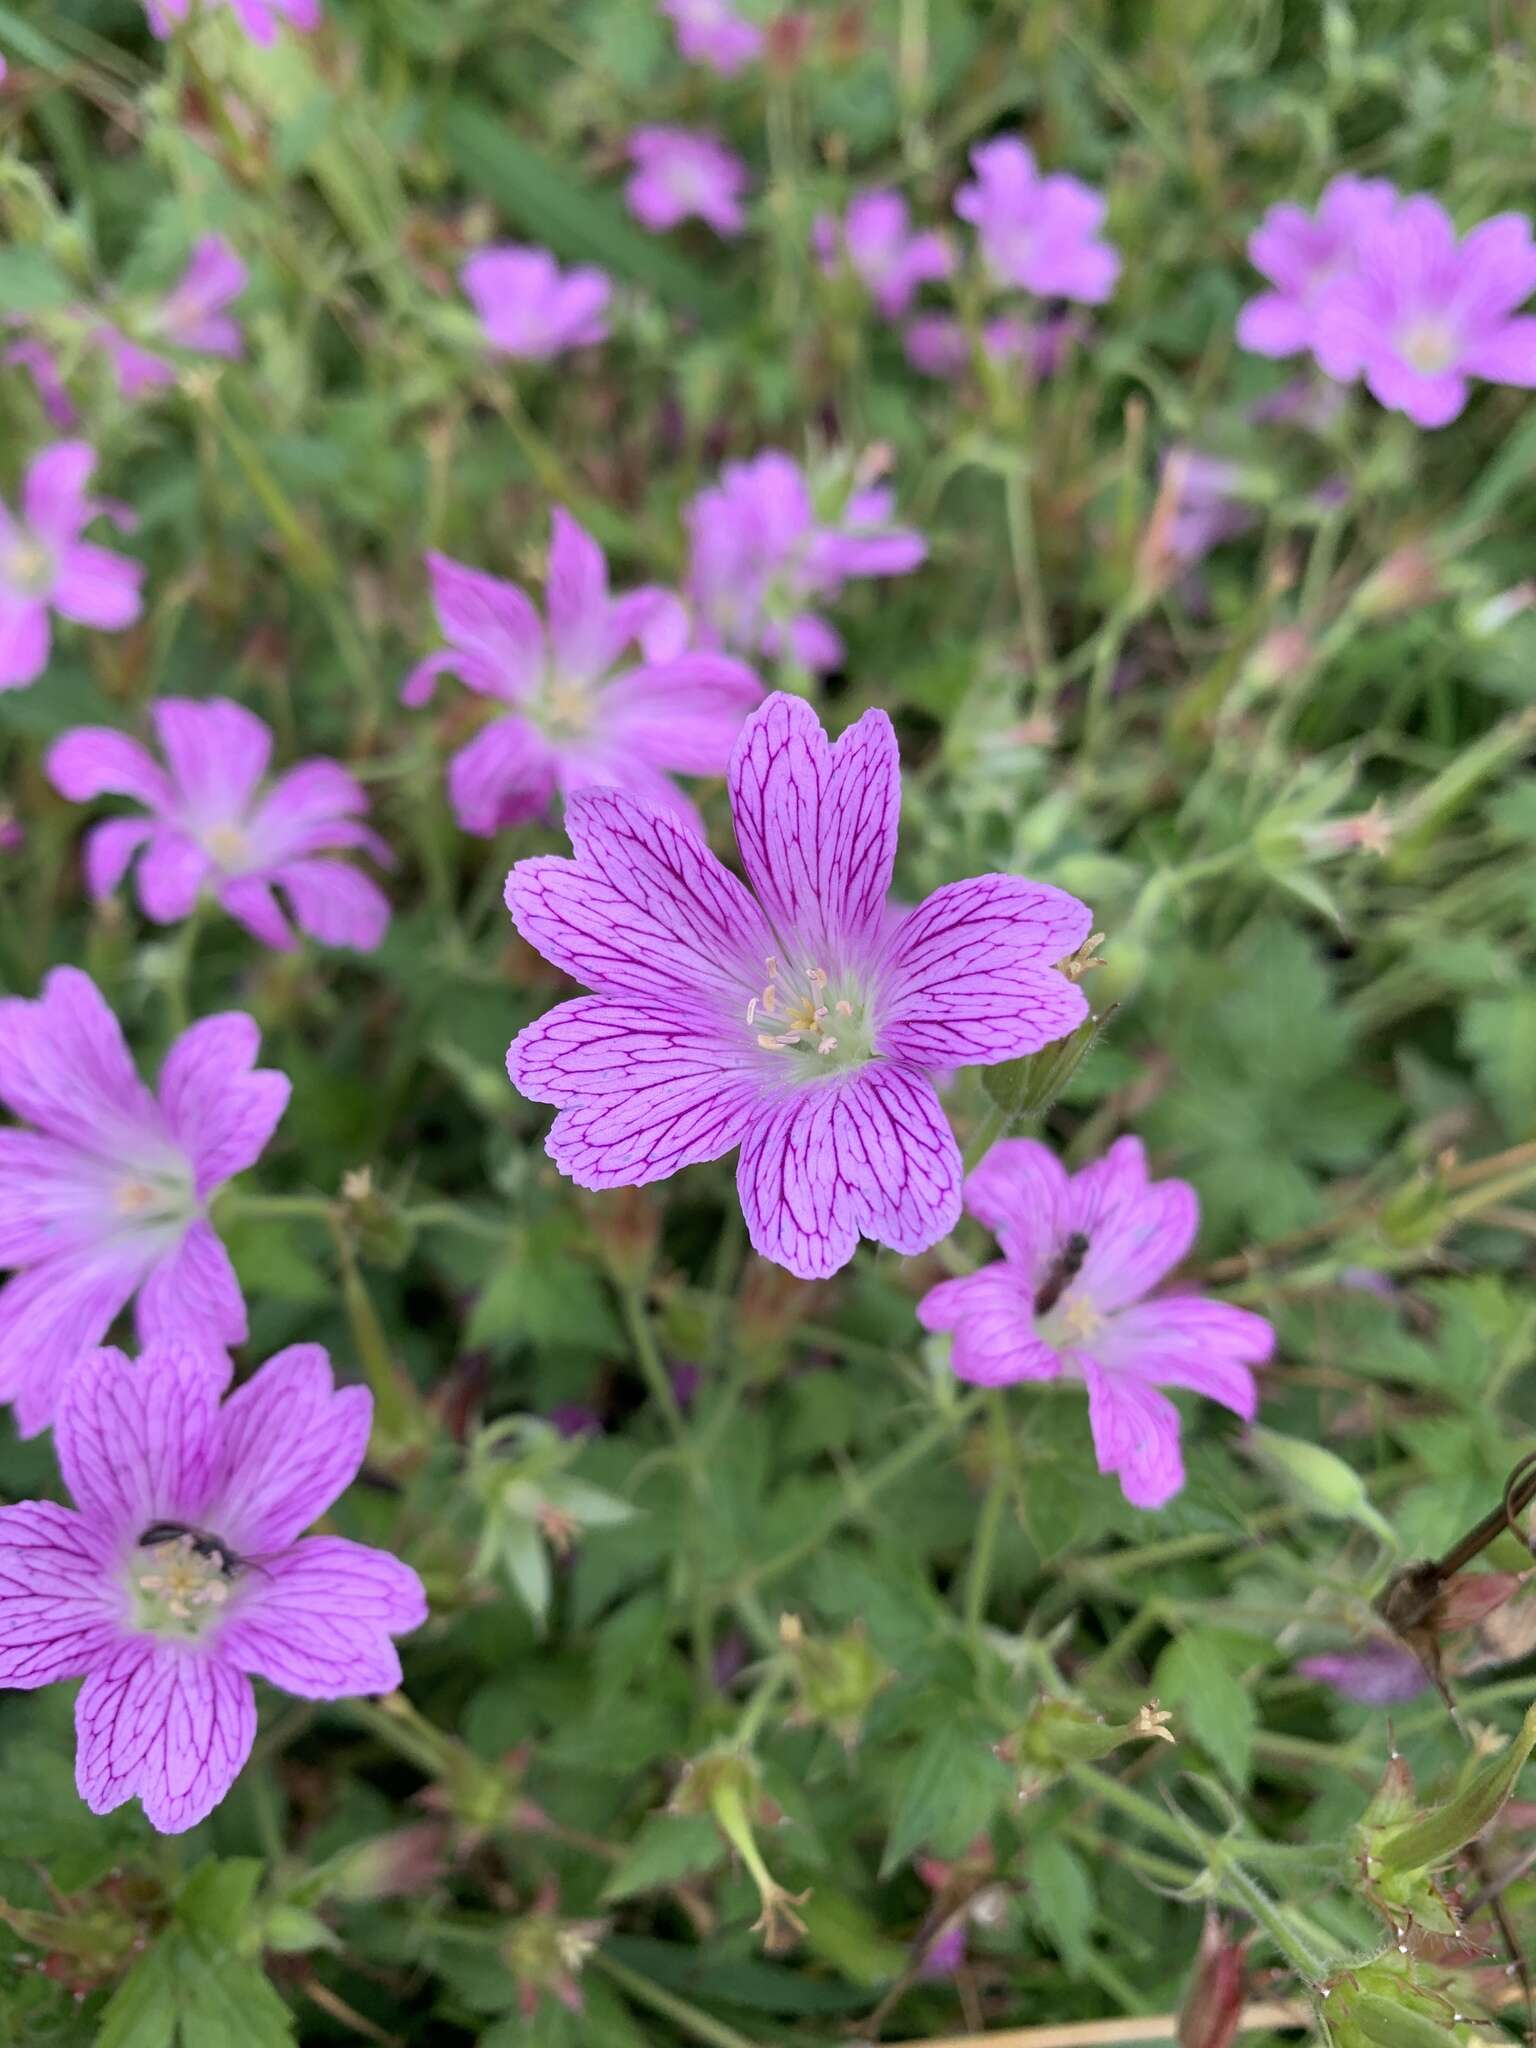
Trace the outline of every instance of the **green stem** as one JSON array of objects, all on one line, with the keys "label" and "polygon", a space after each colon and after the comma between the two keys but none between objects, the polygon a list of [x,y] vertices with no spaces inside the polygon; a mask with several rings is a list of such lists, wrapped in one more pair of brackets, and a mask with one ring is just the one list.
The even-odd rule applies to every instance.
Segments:
[{"label": "green stem", "polygon": [[618,1961],[600,1948],[588,1960],[588,1966],[598,1968],[632,1999],[666,2018],[707,2048],[759,2048],[756,2044],[734,2029]]},{"label": "green stem", "polygon": [[963,1615],[966,1632],[974,1657],[980,1653],[997,1543],[1012,1484],[1012,1443],[1008,1428],[1004,1397],[999,1389],[989,1390],[987,1402],[991,1451],[991,1469],[965,1582]]},{"label": "green stem", "polygon": [[1022,468],[1009,470],[1004,476],[1004,497],[1011,558],[1039,708],[1050,715],[1054,710],[1060,686],[1052,654],[1033,510],[1031,480]]},{"label": "green stem", "polygon": [[691,1470],[697,1477],[697,1463],[689,1437],[688,1426],[654,1335],[642,1290],[632,1285],[621,1285],[619,1289],[623,1318],[631,1340],[634,1354],[653,1400],[661,1411],[671,1435],[683,1450]]}]

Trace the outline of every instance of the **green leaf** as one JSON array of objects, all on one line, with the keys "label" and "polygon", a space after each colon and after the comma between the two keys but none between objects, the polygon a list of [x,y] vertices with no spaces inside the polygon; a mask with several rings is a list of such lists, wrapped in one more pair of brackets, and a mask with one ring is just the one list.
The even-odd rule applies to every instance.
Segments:
[{"label": "green leaf", "polygon": [[1461,1044],[1474,1062],[1483,1085],[1513,1135],[1523,1135],[1536,1127],[1536,989],[1526,989],[1470,1001],[1462,1017]]},{"label": "green leaf", "polygon": [[964,1718],[935,1727],[923,1740],[903,1781],[881,1865],[881,1878],[887,1877],[919,1848],[928,1847],[941,1855],[959,1854],[986,1827],[1012,1788],[1012,1776],[993,1752],[988,1736],[977,1723]]},{"label": "green leaf", "polygon": [[1179,1717],[1237,1789],[1245,1789],[1250,1774],[1255,1726],[1254,1708],[1246,1690],[1233,1674],[1224,1653],[1212,1636],[1195,1631],[1180,1636],[1164,1651],[1158,1662],[1153,1691],[1179,1710]]},{"label": "green leaf", "polygon": [[719,1833],[710,1815],[658,1814],[648,1818],[602,1890],[603,1901],[615,1902],[711,1868],[721,1860],[723,1850]]},{"label": "green leaf", "polygon": [[1060,1838],[1049,1836],[1030,1846],[1027,1859],[1030,1907],[1043,1932],[1047,1935],[1073,1977],[1086,1973],[1091,1957],[1089,1937],[1097,1912],[1092,1882],[1083,1860]]},{"label": "green leaf", "polygon": [[570,167],[555,163],[514,132],[504,117],[460,100],[452,103],[444,115],[441,140],[470,188],[487,193],[520,229],[567,260],[597,263],[622,278],[647,287],[695,320],[720,324],[741,310],[736,297],[654,237],[640,232],[629,221],[617,199],[597,191]]}]

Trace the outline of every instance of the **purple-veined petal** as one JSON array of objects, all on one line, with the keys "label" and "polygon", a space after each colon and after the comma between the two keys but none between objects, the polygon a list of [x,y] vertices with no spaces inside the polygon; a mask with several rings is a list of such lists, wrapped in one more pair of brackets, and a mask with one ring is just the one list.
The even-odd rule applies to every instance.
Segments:
[{"label": "purple-veined petal", "polygon": [[164,829],[155,831],[136,870],[137,891],[143,912],[155,922],[165,924],[180,922],[192,913],[205,882],[214,870],[207,854],[198,842],[180,830]]},{"label": "purple-veined petal", "polygon": [[182,1340],[217,1356],[247,1338],[248,1326],[243,1295],[226,1249],[207,1219],[196,1218],[186,1226],[177,1243],[155,1263],[144,1279],[136,1302],[136,1322],[141,1345]]},{"label": "purple-veined petal", "polygon": [[211,1510],[219,1530],[240,1552],[260,1556],[284,1549],[338,1498],[355,1476],[366,1451],[372,1415],[372,1397],[364,1387],[335,1388],[327,1353],[317,1345],[301,1344],[277,1354],[230,1397],[223,1408]]},{"label": "purple-veined petal", "polygon": [[546,584],[546,605],[553,664],[562,676],[589,681],[599,673],[608,637],[608,577],[605,557],[597,543],[563,507],[555,506],[552,515],[552,533]]},{"label": "purple-veined petal", "polygon": [[539,817],[548,810],[556,783],[556,759],[548,741],[529,721],[516,714],[494,720],[454,755],[448,770],[448,791],[456,819],[464,830],[489,838],[506,827]]},{"label": "purple-veined petal", "polygon": [[169,1130],[194,1164],[198,1197],[204,1198],[260,1157],[288,1103],[292,1085],[280,1071],[255,1068],[261,1033],[254,1019],[243,1012],[226,1012],[200,1020],[177,1038],[162,1065],[158,1094]]},{"label": "purple-veined petal", "polygon": [[427,1618],[425,1597],[417,1573],[386,1552],[334,1537],[308,1538],[264,1561],[264,1576],[253,1576],[217,1645],[220,1658],[301,1698],[330,1699],[389,1692],[400,1684],[400,1662],[392,1637],[415,1629]]},{"label": "purple-veined petal", "polygon": [[110,1216],[110,1170],[71,1146],[29,1130],[0,1128],[0,1267],[18,1267],[32,1264],[63,1251],[77,1251],[100,1240]]},{"label": "purple-veined petal", "polygon": [[633,752],[657,768],[696,775],[724,776],[745,718],[762,702],[763,686],[748,667],[728,656],[696,651],[634,670],[617,678],[601,693],[600,714],[604,738],[619,750]]},{"label": "purple-veined petal", "polygon": [[567,802],[574,794],[591,789],[620,789],[647,809],[666,812],[693,837],[703,840],[706,836],[699,809],[678,783],[644,758],[642,753],[615,740],[603,746],[601,734],[577,747],[564,748],[556,758],[557,785]]},{"label": "purple-veined petal", "polygon": [[62,1474],[75,1502],[90,1521],[116,1537],[135,1541],[143,1529],[158,1520],[173,1519],[199,1525],[210,1501],[219,1451],[219,1401],[230,1372],[229,1362],[176,1339],[146,1346],[137,1364],[111,1346],[85,1353],[68,1374],[58,1404],[54,1438]]},{"label": "purple-veined petal", "polygon": [[1184,1482],[1178,1411],[1167,1397],[1139,1379],[1100,1367],[1091,1357],[1078,1360],[1089,1395],[1089,1416],[1099,1471],[1118,1475],[1125,1497],[1134,1507],[1158,1509],[1181,1490]]},{"label": "purple-veined petal", "polygon": [[1198,1228],[1198,1201],[1190,1184],[1176,1180],[1148,1183],[1144,1149],[1138,1139],[1128,1136],[1117,1139],[1106,1154],[1074,1177],[1068,1207],[1068,1228],[1086,1235],[1090,1245],[1076,1285],[1103,1313],[1138,1300],[1189,1254]]},{"label": "purple-veined petal", "polygon": [[242,822],[268,767],[272,746],[272,730],[254,714],[229,699],[217,698],[203,701],[165,696],[154,701],[152,712],[158,738],[175,783],[189,813],[199,826]]},{"label": "purple-veined petal", "polygon": [[317,827],[366,813],[369,799],[356,777],[334,760],[314,759],[301,762],[277,778],[250,815],[248,835],[264,860],[272,861],[307,849],[305,837]]},{"label": "purple-veined petal", "polygon": [[[439,624],[454,647],[473,659],[457,669],[469,688],[516,703],[536,688],[544,663],[544,630],[536,609],[519,587],[434,552],[426,557]],[[426,701],[418,689],[411,701]]]},{"label": "purple-veined petal", "polygon": [[788,1086],[758,1113],[744,1141],[736,1180],[753,1248],[803,1279],[825,1278],[847,1264],[862,1235],[910,1255],[927,1249],[952,1228],[960,1213],[961,1163],[957,1146],[931,1083],[925,1075],[877,1062],[854,1073]]},{"label": "purple-veined petal", "polygon": [[286,892],[297,925],[319,943],[367,952],[377,949],[385,934],[390,918],[389,901],[373,879],[343,862],[319,857],[284,861],[270,872],[270,882]]},{"label": "purple-veined petal", "polygon": [[33,1437],[53,1421],[62,1386],[82,1356],[99,1344],[140,1283],[154,1256],[154,1249],[133,1238],[104,1240],[66,1252],[15,1273],[0,1291],[0,1401],[13,1402],[15,1427],[21,1437]]},{"label": "purple-veined petal", "polygon": [[122,1598],[109,1583],[107,1545],[81,1514],[50,1502],[29,1501],[0,1507],[0,1688],[30,1689],[83,1676],[99,1660],[117,1635]]},{"label": "purple-veined petal", "polygon": [[761,984],[763,964],[773,949],[767,925],[744,887],[698,839],[673,819],[645,809],[617,790],[588,790],[569,799],[566,822],[578,859],[538,857],[516,863],[506,882],[506,902],[519,933],[546,958],[598,993],[654,999],[742,1014]]},{"label": "purple-veined petal", "polygon": [[545,1146],[552,1160],[579,1185],[592,1188],[639,1185],[665,1178],[684,1167],[720,1158],[740,1144],[762,1092],[760,1080],[742,1069],[752,1040],[744,1023],[737,1058],[726,1035],[687,1015],[660,1016],[638,1005],[604,997],[588,997],[562,1004],[524,1029],[509,1049],[508,1066],[513,1085],[530,1098],[562,1106]]},{"label": "purple-veined petal", "polygon": [[964,1182],[964,1208],[992,1231],[1008,1259],[1037,1287],[1070,1231],[1070,1175],[1045,1145],[1033,1139],[1006,1139],[994,1144]]},{"label": "purple-veined petal", "polygon": [[86,802],[107,793],[133,797],[152,811],[163,810],[171,801],[171,790],[164,772],[144,747],[123,733],[104,727],[81,727],[68,732],[53,744],[46,758],[46,771],[57,792],[72,802]]},{"label": "purple-veined petal", "polygon": [[1251,1368],[1267,1361],[1273,1353],[1276,1333],[1262,1316],[1222,1301],[1189,1296],[1157,1297],[1119,1310],[1093,1340],[1094,1353],[1113,1371],[1132,1373],[1154,1385],[1181,1387],[1212,1399],[1249,1421],[1257,1409],[1257,1390]]},{"label": "purple-veined petal", "polygon": [[137,1796],[152,1826],[162,1833],[180,1833],[200,1822],[223,1800],[248,1758],[257,1726],[251,1679],[209,1655],[176,1643],[128,1636],[88,1675],[76,1701],[77,1788],[92,1812],[104,1815]]},{"label": "purple-veined petal", "polygon": [[118,1021],[88,976],[76,968],[60,967],[48,974],[39,999],[0,998],[0,1100],[22,1121],[98,1157],[133,1157],[148,1142],[163,1144],[163,1120],[153,1097],[138,1076]]},{"label": "purple-veined petal", "polygon": [[882,1052],[927,1067],[993,1062],[1024,1056],[1072,1031],[1089,1013],[1081,988],[1053,971],[1050,964],[1071,954],[1088,935],[1092,918],[1086,906],[1064,892],[1014,876],[991,874],[943,886],[888,930],[879,980],[877,1045]]},{"label": "purple-veined petal", "polygon": [[899,767],[894,730],[885,712],[871,709],[832,746],[812,708],[803,700],[777,692],[748,720],[737,743],[730,769],[731,801],[742,858],[748,876],[783,943],[804,955],[795,965],[833,969],[861,955],[879,932],[894,863],[900,799]]},{"label": "purple-veined petal", "polygon": [[957,1377],[970,1383],[991,1386],[1007,1385],[1022,1380],[1047,1380],[1060,1376],[1060,1355],[1033,1335],[1033,1283],[1017,1266],[998,1261],[974,1273],[939,1283],[917,1304],[917,1316],[924,1329],[953,1332],[950,1364]]},{"label": "purple-veined petal", "polygon": [[113,892],[122,881],[136,853],[152,838],[156,829],[152,819],[109,819],[92,827],[86,835],[83,861],[87,890],[93,900],[99,901]]},{"label": "purple-veined petal", "polygon": [[131,624],[140,616],[144,565],[87,541],[75,541],[62,553],[49,602],[64,617],[82,625],[115,631]]}]

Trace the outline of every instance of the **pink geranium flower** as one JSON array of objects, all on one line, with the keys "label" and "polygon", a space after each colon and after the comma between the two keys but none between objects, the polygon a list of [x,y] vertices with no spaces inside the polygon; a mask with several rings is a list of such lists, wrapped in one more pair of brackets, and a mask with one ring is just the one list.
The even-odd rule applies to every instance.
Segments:
[{"label": "pink geranium flower", "polygon": [[947,279],[954,269],[954,252],[946,236],[935,230],[913,231],[906,199],[896,192],[875,191],[853,199],[841,224],[829,216],[820,216],[813,226],[813,245],[823,268],[832,273],[842,258],[869,291],[883,317],[896,320],[907,311],[922,284]]},{"label": "pink geranium flower", "polygon": [[50,610],[77,623],[109,630],[122,629],[139,618],[143,567],[80,537],[84,528],[108,508],[86,494],[85,487],[97,458],[86,442],[68,440],[46,449],[31,462],[23,487],[22,518],[18,522],[0,500],[0,689],[24,688],[44,672],[51,651]]},{"label": "pink geranium flower", "polygon": [[599,343],[608,336],[605,314],[613,287],[603,271],[581,266],[564,273],[548,250],[511,244],[485,249],[468,260],[461,272],[461,282],[479,317],[490,345],[500,352],[521,360],[548,360],[571,349]]},{"label": "pink geranium flower", "polygon": [[956,214],[976,227],[984,261],[998,284],[1020,287],[1043,297],[1099,303],[1109,298],[1121,268],[1117,251],[1098,236],[1107,212],[1104,197],[1077,178],[1063,173],[1041,177],[1029,147],[1016,137],[1001,137],[972,149],[970,159],[976,179],[960,188],[953,203]]},{"label": "pink geranium flower", "polygon": [[997,1143],[965,1183],[965,1207],[995,1233],[1004,1258],[973,1274],[939,1283],[918,1305],[924,1328],[953,1332],[952,1368],[962,1380],[989,1386],[1068,1377],[1084,1382],[1100,1472],[1118,1474],[1126,1499],[1139,1508],[1158,1508],[1180,1490],[1184,1481],[1178,1412],[1159,1387],[1193,1389],[1251,1420],[1258,1398],[1251,1368],[1270,1357],[1275,1334],[1264,1318],[1219,1301],[1188,1295],[1151,1296],[1151,1291],[1187,1255],[1196,1234],[1199,1207],[1193,1188],[1181,1181],[1149,1182],[1140,1140],[1125,1136],[1101,1160],[1070,1176],[1044,1145],[1028,1139]]},{"label": "pink geranium flower", "polygon": [[554,509],[546,595],[547,624],[520,588],[435,554],[427,557],[439,622],[452,646],[417,665],[402,688],[402,701],[417,706],[429,700],[439,673],[454,672],[467,687],[504,707],[452,760],[448,791],[462,828],[485,836],[547,812],[557,789],[566,797],[583,788],[613,785],[673,810],[698,831],[697,814],[670,774],[723,775],[741,722],[762,697],[762,685],[743,663],[717,653],[683,651],[689,623],[684,606],[674,594],[649,586],[611,598],[605,557],[597,544],[564,509]]},{"label": "pink geranium flower", "polygon": [[162,303],[139,323],[139,339],[132,339],[111,323],[102,323],[93,336],[111,359],[122,397],[133,400],[148,390],[174,386],[180,374],[176,365],[144,343],[159,340],[189,352],[232,359],[242,354],[243,336],[240,326],[224,309],[245,291],[249,274],[240,256],[224,238],[212,235],[199,239],[183,276]]},{"label": "pink geranium flower", "polygon": [[15,1271],[0,1293],[0,1400],[14,1402],[19,1432],[33,1436],[50,1422],[64,1375],[81,1353],[100,1343],[117,1316],[135,1296],[141,1341],[177,1334],[215,1350],[243,1341],[247,1333],[245,1306],[233,1268],[206,1215],[211,1196],[259,1157],[287,1103],[291,1083],[277,1071],[253,1069],[260,1033],[252,1017],[233,1012],[202,1019],[173,1042],[154,1095],[139,1079],[118,1022],[88,976],[67,966],[49,974],[39,1000],[0,999],[0,1101],[29,1128],[0,1129],[0,1265]]},{"label": "pink geranium flower", "polygon": [[733,75],[761,55],[764,40],[762,30],[736,13],[726,0],[661,0],[661,11],[673,21],[679,50],[686,61],[702,63],[723,76]]},{"label": "pink geranium flower", "polygon": [[145,0],[150,29],[160,40],[169,38],[176,24],[189,18],[189,7],[200,4],[211,9],[221,4],[230,7],[249,39],[263,46],[272,44],[276,39],[280,21],[287,21],[297,29],[312,30],[318,27],[322,17],[318,0]]},{"label": "pink geranium flower", "polygon": [[1248,252],[1254,267],[1269,280],[1272,288],[1247,302],[1239,313],[1236,332],[1241,347],[1265,356],[1284,357],[1314,346],[1317,308],[1323,293],[1336,279],[1354,270],[1358,253],[1390,215],[1400,196],[1389,181],[1342,174],[1325,186],[1314,214],[1288,201],[1271,207],[1248,241]]},{"label": "pink geranium flower", "polygon": [[98,900],[115,890],[136,857],[139,900],[147,916],[164,925],[185,919],[205,892],[267,946],[288,951],[296,940],[275,892],[281,889],[297,926],[320,942],[370,952],[381,942],[389,920],[388,901],[374,882],[347,862],[328,857],[333,851],[364,847],[383,863],[393,862],[388,847],[359,820],[369,806],[363,789],[349,772],[329,759],[308,759],[267,784],[273,733],[259,717],[227,699],[160,698],[150,708],[165,765],[125,734],[106,728],[80,727],[58,739],[47,756],[47,772],[61,795],[80,803],[109,793],[134,798],[151,814],[145,819],[114,819],[95,826],[88,836],[85,865],[89,892]]},{"label": "pink geranium flower", "polygon": [[1318,362],[1328,375],[1344,381],[1361,375],[1375,399],[1427,429],[1446,425],[1465,409],[1471,378],[1525,387],[1536,386],[1536,318],[1516,312],[1536,289],[1536,247],[1527,218],[1511,213],[1492,217],[1459,239],[1449,215],[1434,199],[1420,193],[1401,202],[1356,248],[1351,268],[1324,288],[1317,301],[1313,345]]},{"label": "pink geranium flower", "polygon": [[834,670],[844,658],[841,638],[812,605],[837,595],[848,580],[909,574],[926,559],[927,545],[919,533],[893,525],[894,495],[888,487],[858,485],[844,492],[837,510],[818,511],[808,475],[789,455],[772,449],[747,462],[726,464],[718,484],[698,494],[686,512],[691,538],[689,593],[702,636],[745,653],[789,654],[812,671]]},{"label": "pink geranium flower", "polygon": [[249,1756],[257,1724],[253,1675],[301,1698],[324,1700],[394,1691],[402,1674],[392,1638],[420,1626],[428,1612],[418,1575],[390,1554],[334,1536],[300,1536],[348,1487],[366,1452],[373,1402],[365,1388],[335,1390],[325,1351],[297,1344],[271,1359],[221,1406],[231,1364],[173,1339],[148,1345],[137,1365],[115,1348],[88,1352],[70,1373],[57,1414],[55,1445],[74,1508],[36,1500],[0,1508],[0,1686],[25,1689],[84,1678],[75,1706],[78,1790],[94,1814],[106,1814],[136,1797],[156,1830],[177,1834],[199,1823],[223,1799]]},{"label": "pink geranium flower", "polygon": [[634,171],[625,187],[625,199],[630,212],[653,233],[671,229],[690,217],[700,218],[726,238],[740,234],[746,224],[740,200],[750,178],[745,162],[713,137],[673,127],[651,126],[634,130],[627,146]]},{"label": "pink geranium flower", "polygon": [[832,746],[804,700],[776,693],[744,725],[731,762],[730,798],[749,891],[701,841],[621,791],[581,792],[567,806],[567,828],[577,857],[519,861],[507,880],[507,905],[523,938],[595,993],[561,1005],[522,1031],[509,1050],[509,1074],[522,1094],[560,1107],[546,1146],[558,1168],[587,1189],[642,1185],[742,1148],[736,1181],[753,1248],[803,1278],[825,1277],[848,1263],[862,1234],[908,1254],[925,1250],[951,1229],[960,1211],[961,1159],[932,1081],[938,1069],[1017,1058],[1070,1032],[1087,1013],[1080,988],[1052,968],[1088,935],[1090,912],[1061,890],[998,873],[946,885],[898,920],[887,917],[901,791],[895,735],[886,713],[871,709]]}]

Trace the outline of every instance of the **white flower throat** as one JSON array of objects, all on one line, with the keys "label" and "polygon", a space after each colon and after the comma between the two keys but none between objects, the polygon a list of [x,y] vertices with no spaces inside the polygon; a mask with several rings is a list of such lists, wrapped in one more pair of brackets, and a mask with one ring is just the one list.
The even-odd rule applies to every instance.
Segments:
[{"label": "white flower throat", "polygon": [[235,1589],[245,1564],[219,1537],[176,1523],[159,1521],[146,1528],[139,1537],[127,1572],[134,1628],[169,1640],[196,1641],[221,1617]]},{"label": "white flower throat", "polygon": [[765,1051],[799,1054],[823,1071],[861,1065],[873,1056],[872,1029],[865,992],[850,980],[834,981],[826,968],[816,965],[798,969],[783,967],[775,955],[766,959],[767,980],[763,990],[747,1004],[746,1022],[755,1029],[757,1045]]}]

